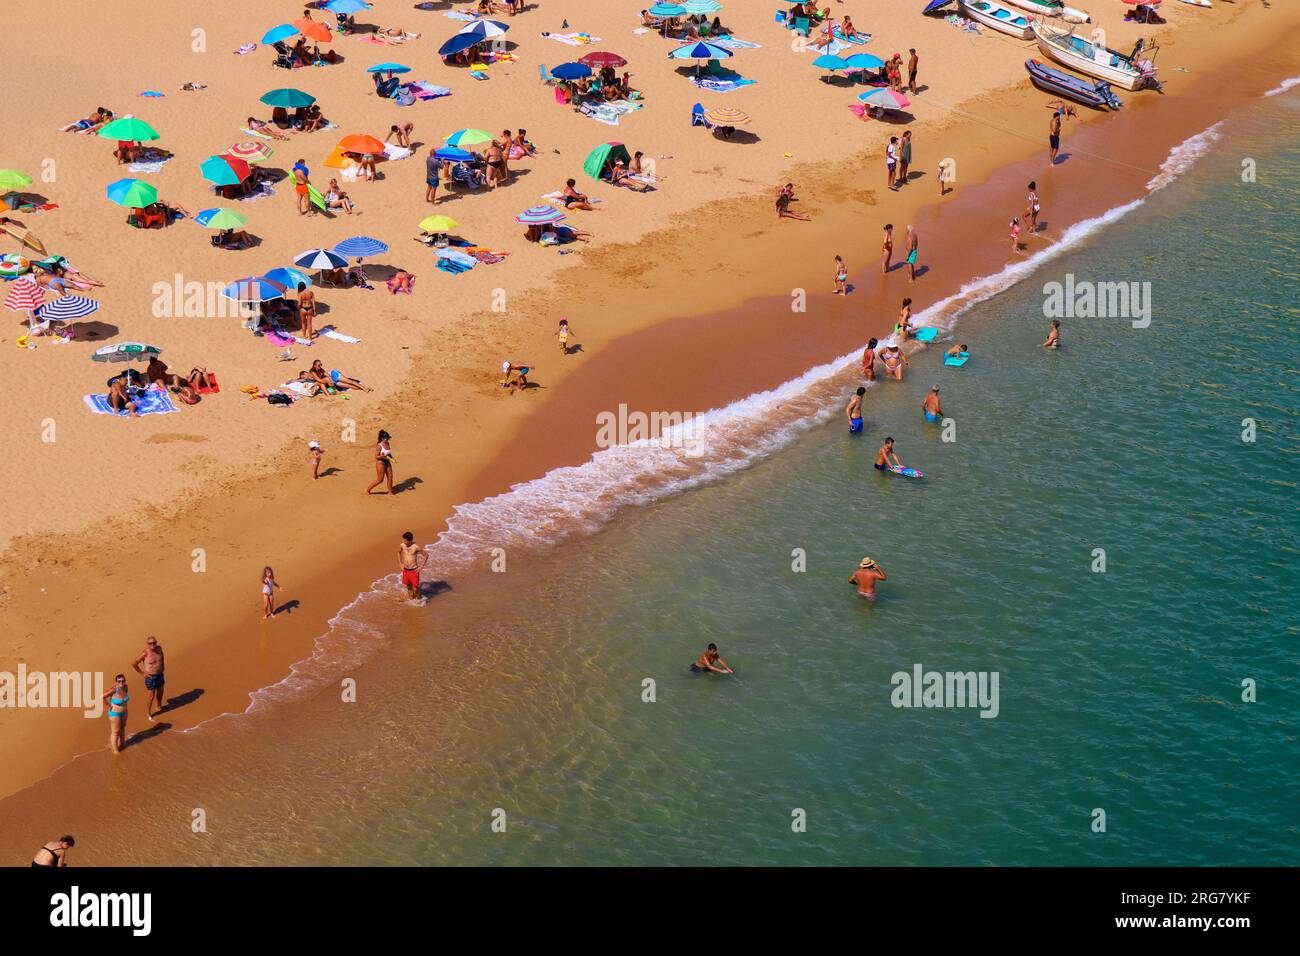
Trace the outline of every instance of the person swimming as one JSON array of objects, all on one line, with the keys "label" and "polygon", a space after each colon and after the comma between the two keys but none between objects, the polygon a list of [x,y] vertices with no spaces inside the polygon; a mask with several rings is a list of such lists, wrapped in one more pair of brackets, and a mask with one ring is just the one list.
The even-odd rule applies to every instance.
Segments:
[{"label": "person swimming", "polygon": [[862,406],[862,400],[866,391],[865,387],[858,387],[845,410],[846,415],[849,421],[849,434],[859,434],[863,431]]},{"label": "person swimming", "polygon": [[929,422],[937,422],[941,420],[942,416],[942,412],[939,395],[940,389],[938,385],[935,385],[922,401],[922,408],[925,419]]},{"label": "person swimming", "polygon": [[720,658],[716,643],[709,643],[704,653],[691,665],[692,672],[712,672],[726,674],[734,674],[733,670]]},{"label": "person swimming", "polygon": [[967,344],[958,344],[947,350],[946,355],[954,357],[965,357],[969,355],[969,350]]}]

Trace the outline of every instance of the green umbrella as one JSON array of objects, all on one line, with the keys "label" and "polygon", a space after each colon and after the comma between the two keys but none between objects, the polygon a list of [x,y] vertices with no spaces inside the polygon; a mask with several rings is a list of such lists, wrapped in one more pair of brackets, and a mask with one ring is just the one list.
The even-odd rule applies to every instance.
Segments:
[{"label": "green umbrella", "polygon": [[627,164],[631,164],[631,157],[625,145],[619,142],[607,142],[599,146],[591,152],[585,161],[583,168],[585,173],[592,178],[599,180],[605,168],[607,161],[612,162],[621,159]]},{"label": "green umbrella", "polygon": [[270,91],[260,98],[262,103],[275,107],[282,107],[288,109],[310,106],[317,101],[314,97],[300,90],[289,88],[282,88]]},{"label": "green umbrella", "polygon": [[122,206],[130,208],[142,208],[157,202],[158,196],[156,188],[143,180],[125,178],[109,185],[106,190],[107,198]]},{"label": "green umbrella", "polygon": [[161,353],[161,348],[145,344],[133,342],[123,342],[104,346],[96,350],[91,357],[93,361],[106,362],[118,362],[144,360]]},{"label": "green umbrella", "polygon": [[0,169],[0,189],[5,191],[22,189],[28,186],[32,183],[31,177],[19,171],[11,169]]},{"label": "green umbrella", "polygon": [[205,228],[223,230],[241,228],[246,222],[246,217],[241,213],[225,208],[218,208],[209,210],[205,210],[196,215],[195,222]]},{"label": "green umbrella", "polygon": [[98,135],[103,138],[127,142],[137,142],[158,139],[160,134],[143,120],[135,117],[122,117],[107,124],[98,131]]}]

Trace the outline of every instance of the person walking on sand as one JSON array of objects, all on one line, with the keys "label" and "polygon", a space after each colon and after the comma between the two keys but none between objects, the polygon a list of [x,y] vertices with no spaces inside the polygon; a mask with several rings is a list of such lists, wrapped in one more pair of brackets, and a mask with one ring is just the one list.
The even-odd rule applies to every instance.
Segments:
[{"label": "person walking on sand", "polygon": [[884,231],[882,245],[882,258],[881,262],[882,270],[882,275],[887,274],[890,270],[891,266],[893,242],[893,223],[884,225]]},{"label": "person walking on sand", "polygon": [[323,456],[323,449],[318,441],[313,440],[309,442],[309,449],[313,480],[317,480],[320,476],[319,471]]},{"label": "person walking on sand", "polygon": [[709,643],[704,653],[691,665],[692,672],[712,672],[724,674],[734,674],[733,670],[720,658],[716,643]]},{"label": "person walking on sand", "polygon": [[375,451],[376,473],[377,477],[366,490],[366,495],[370,495],[373,489],[382,483],[386,482],[388,495],[394,494],[393,487],[393,456],[390,445],[391,437],[387,431],[381,429],[378,433]]},{"label": "person walking on sand", "polygon": [[1056,166],[1060,142],[1061,124],[1064,111],[1061,107],[1053,112],[1049,124],[1049,165]]},{"label": "person walking on sand", "polygon": [[873,467],[879,471],[883,471],[887,470],[892,466],[902,468],[902,464],[894,450],[894,439],[891,437],[887,437],[884,443],[878,451]]},{"label": "person walking on sand", "polygon": [[905,249],[907,254],[906,261],[909,271],[909,283],[914,283],[916,278],[916,264],[919,251],[919,239],[912,225],[908,225]]},{"label": "person walking on sand", "polygon": [[862,368],[863,374],[868,382],[874,382],[876,378],[875,367],[876,357],[876,350],[878,342],[876,338],[870,338],[862,358]]},{"label": "person walking on sand", "polygon": [[909,176],[909,169],[912,159],[912,130],[907,130],[903,134],[899,144],[898,167],[897,183],[900,187],[907,184]]},{"label": "person walking on sand", "polygon": [[567,318],[561,318],[558,329],[555,334],[558,340],[559,345],[563,354],[569,354],[569,339],[571,331]]},{"label": "person walking on sand", "polygon": [[914,95],[917,93],[916,80],[919,70],[919,59],[915,48],[909,48],[909,56],[907,64],[907,84],[909,92]]},{"label": "person walking on sand", "polygon": [[1011,251],[1015,254],[1018,254],[1020,250],[1020,242],[1021,228],[1019,218],[1013,218],[1010,222]]},{"label": "person walking on sand", "polygon": [[297,300],[301,330],[304,338],[311,339],[315,338],[314,323],[317,313],[317,306],[315,294],[304,282],[298,282],[297,287]]},{"label": "person walking on sand", "polygon": [[[163,699],[165,682],[164,671],[164,653],[156,638],[152,635],[147,638],[145,648],[132,663],[133,669],[144,676],[145,687],[149,694],[147,705],[147,716],[149,721],[153,721],[155,715],[160,713],[166,708]],[[157,704],[157,710],[153,709]]]},{"label": "person walking on sand", "polygon": [[32,868],[55,868],[67,866],[67,851],[75,845],[75,838],[69,834],[48,842],[38,849],[31,863]]},{"label": "person walking on sand", "polygon": [[841,256],[835,255],[835,270],[834,289],[833,294],[840,295],[847,295],[847,269]]},{"label": "person walking on sand", "polygon": [[887,182],[888,188],[892,191],[896,191],[897,172],[898,160],[898,147],[899,139],[895,136],[891,136],[886,148]]},{"label": "person walking on sand", "polygon": [[867,388],[859,386],[851,398],[845,410],[846,416],[849,421],[849,434],[859,434],[863,431],[862,402]]},{"label": "person walking on sand", "polygon": [[1041,206],[1039,200],[1036,190],[1036,181],[1031,181],[1028,185],[1027,205],[1024,216],[1027,221],[1030,234],[1036,234],[1038,230],[1038,218]]},{"label": "person walking on sand", "polygon": [[121,753],[125,740],[127,716],[127,705],[130,700],[125,675],[117,674],[114,680],[114,687],[103,695],[103,700],[108,703],[107,714],[110,724],[110,747],[114,753]]},{"label": "person walking on sand", "polygon": [[876,601],[875,585],[877,581],[887,580],[887,576],[883,570],[869,555],[861,560],[859,567],[849,579],[849,583],[856,586],[859,597],[869,601]]},{"label": "person walking on sand", "polygon": [[940,389],[938,385],[935,385],[922,401],[922,408],[924,417],[927,422],[936,422],[940,421],[943,415],[939,395]]},{"label": "person walking on sand", "polygon": [[292,168],[297,205],[300,215],[305,215],[310,211],[311,203],[309,192],[309,171],[303,159],[299,158]]},{"label": "person walking on sand", "polygon": [[408,599],[413,600],[420,598],[420,572],[428,562],[428,554],[415,543],[413,532],[408,531],[403,534],[399,550],[399,566],[402,582],[406,589]]},{"label": "person walking on sand", "polygon": [[1060,336],[1059,332],[1060,326],[1060,320],[1053,318],[1047,338],[1043,344],[1042,342],[1042,347],[1056,349],[1060,347]]},{"label": "person walking on sand", "polygon": [[263,598],[264,620],[273,618],[275,614],[274,599],[274,591],[282,588],[276,581],[272,567],[265,566],[262,576],[262,586],[261,590]]},{"label": "person walking on sand", "polygon": [[940,161],[937,172],[937,179],[941,198],[946,195],[947,189],[948,159]]}]

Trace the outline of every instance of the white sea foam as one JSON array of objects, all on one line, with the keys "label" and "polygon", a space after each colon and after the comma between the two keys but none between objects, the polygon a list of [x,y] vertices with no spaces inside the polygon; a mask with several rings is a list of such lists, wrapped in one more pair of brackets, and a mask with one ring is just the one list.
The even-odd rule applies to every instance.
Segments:
[{"label": "white sea foam", "polygon": [[1268,97],[1279,95],[1300,84],[1300,77],[1294,77],[1283,80],[1280,85],[1266,92],[1263,96]]},{"label": "white sea foam", "polygon": [[1224,123],[1220,122],[1189,138],[1174,148],[1161,166],[1159,172],[1147,183],[1147,188],[1152,191],[1163,188],[1191,167],[1221,136],[1219,131]]}]

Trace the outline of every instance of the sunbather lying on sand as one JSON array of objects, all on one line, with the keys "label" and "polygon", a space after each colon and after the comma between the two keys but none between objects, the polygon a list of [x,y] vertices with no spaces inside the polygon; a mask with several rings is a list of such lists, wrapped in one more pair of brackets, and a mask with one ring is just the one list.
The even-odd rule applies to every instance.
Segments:
[{"label": "sunbather lying on sand", "polygon": [[623,160],[619,159],[615,163],[611,176],[611,184],[618,187],[626,187],[639,192],[645,191],[651,188],[648,184],[633,177]]},{"label": "sunbather lying on sand", "polygon": [[198,401],[198,395],[190,382],[168,371],[168,367],[159,357],[153,356],[148,364],[145,374],[150,383],[162,389],[172,391],[188,404],[192,404]]},{"label": "sunbather lying on sand", "polygon": [[328,390],[347,389],[358,389],[370,393],[373,389],[365,385],[360,381],[343,374],[337,370],[326,371],[323,367],[322,361],[318,359],[313,362],[309,374],[312,379]]},{"label": "sunbather lying on sand", "polygon": [[74,132],[91,133],[96,131],[114,118],[113,112],[102,107],[98,107],[95,111],[85,118],[74,121],[62,127],[60,131],[67,132]]},{"label": "sunbather lying on sand", "polygon": [[278,140],[286,141],[291,138],[271,124],[257,119],[253,117],[249,117],[247,121],[247,126],[248,130],[266,135]]}]

